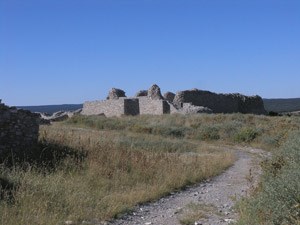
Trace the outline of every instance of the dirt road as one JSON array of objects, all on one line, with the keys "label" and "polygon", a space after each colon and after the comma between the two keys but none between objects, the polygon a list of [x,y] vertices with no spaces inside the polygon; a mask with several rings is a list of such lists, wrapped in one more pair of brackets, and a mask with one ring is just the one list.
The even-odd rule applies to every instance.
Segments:
[{"label": "dirt road", "polygon": [[233,207],[236,201],[247,194],[258,179],[260,172],[259,162],[265,154],[262,150],[250,148],[239,148],[235,150],[237,156],[237,160],[233,166],[220,175],[212,179],[199,184],[180,192],[174,193],[166,197],[162,198],[156,202],[143,205],[138,207],[131,213],[123,217],[108,224],[112,225],[132,225],[136,224],[143,225],[177,225],[182,224],[223,225],[233,223],[237,220],[238,216]]}]

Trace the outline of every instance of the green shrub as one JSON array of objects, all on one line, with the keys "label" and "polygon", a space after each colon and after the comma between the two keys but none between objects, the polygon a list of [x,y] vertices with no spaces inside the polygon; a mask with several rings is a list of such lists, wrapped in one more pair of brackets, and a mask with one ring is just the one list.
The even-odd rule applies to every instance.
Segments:
[{"label": "green shrub", "polygon": [[200,127],[198,134],[198,138],[201,140],[216,140],[220,139],[219,130],[219,128],[215,126],[211,125],[213,126],[204,126]]},{"label": "green shrub", "polygon": [[238,121],[232,120],[228,121],[224,121],[224,123],[219,126],[223,129],[220,129],[221,134],[224,139],[233,140],[238,131],[240,130],[243,125],[243,123]]},{"label": "green shrub", "polygon": [[256,130],[258,129],[250,128],[243,128],[234,136],[234,140],[237,142],[246,142],[248,143],[254,140],[259,134],[260,133]]}]

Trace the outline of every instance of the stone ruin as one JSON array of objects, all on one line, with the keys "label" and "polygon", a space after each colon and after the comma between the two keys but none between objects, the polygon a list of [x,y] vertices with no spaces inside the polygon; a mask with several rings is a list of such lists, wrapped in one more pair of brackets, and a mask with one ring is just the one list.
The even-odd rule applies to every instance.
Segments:
[{"label": "stone ruin", "polygon": [[161,91],[158,85],[155,84],[153,85],[149,88],[147,97],[152,100],[162,100],[164,99],[161,93]]},{"label": "stone ruin", "polygon": [[221,94],[195,89],[177,92],[176,94],[169,92],[162,96],[160,88],[155,84],[147,90],[139,91],[133,98],[127,98],[123,90],[114,88],[110,91],[107,100],[97,101],[88,101],[83,104],[83,108],[81,114],[86,115],[104,115],[108,117],[114,116],[131,115],[139,115],[148,114],[157,115],[178,113],[181,114],[212,113],[241,113],[266,114],[264,107],[262,98],[259,96],[247,96],[239,94]]},{"label": "stone ruin", "polygon": [[14,107],[9,107],[4,104],[0,102],[0,160],[2,161],[9,157],[15,156],[19,156],[23,155],[26,150],[36,145],[38,141],[38,137],[40,118],[39,114],[33,113],[27,110],[18,109]]},{"label": "stone ruin", "polygon": [[136,97],[143,97],[148,96],[148,90],[141,90],[137,92],[135,96]]},{"label": "stone ruin", "polygon": [[171,103],[173,103],[174,97],[175,99],[175,94],[171,92],[166,92],[163,97],[164,97],[164,99]]},{"label": "stone ruin", "polygon": [[109,92],[107,99],[108,100],[119,99],[121,97],[126,97],[125,92],[123,90],[115,88],[112,88]]},{"label": "stone ruin", "polygon": [[182,107],[184,103],[190,103],[195,106],[203,106],[211,109],[213,113],[241,113],[262,114],[266,114],[266,109],[265,111],[262,98],[258,95],[254,96],[247,96],[239,94],[217,94],[212,92],[195,89],[184,91],[178,92],[175,97],[173,101],[174,105],[178,108]]},{"label": "stone ruin", "polygon": [[106,100],[98,101],[88,101],[83,104],[83,108],[81,114],[86,115],[104,115],[108,117],[115,116],[129,115],[152,114],[157,115],[166,114],[170,114],[170,106],[168,102],[164,100],[161,94],[160,89],[157,85],[153,85],[148,91],[142,91],[137,93],[137,97],[129,98],[125,97],[125,93],[123,90],[117,92],[120,93],[124,93],[121,96],[114,93],[112,93],[119,89],[113,88],[110,92],[109,96],[115,96]]}]

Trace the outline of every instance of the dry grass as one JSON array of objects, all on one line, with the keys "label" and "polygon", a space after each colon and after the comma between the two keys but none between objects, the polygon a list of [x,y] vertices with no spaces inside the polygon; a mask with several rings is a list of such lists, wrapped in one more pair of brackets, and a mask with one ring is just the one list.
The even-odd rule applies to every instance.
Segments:
[{"label": "dry grass", "polygon": [[[218,115],[195,115],[191,116],[175,115],[126,117],[122,118],[76,117],[63,124],[56,124],[52,126],[42,126],[40,130],[40,138],[42,149],[37,150],[32,161],[37,163],[23,165],[20,169],[17,164],[10,168],[0,166],[0,181],[8,181],[13,188],[8,191],[0,189],[0,223],[5,225],[26,224],[64,224],[64,220],[79,224],[84,220],[107,220],[131,209],[136,205],[143,202],[155,200],[161,196],[195,182],[217,175],[233,163],[235,159],[233,154],[217,146],[226,144],[233,145],[239,144],[257,146],[272,150],[281,145],[291,131],[300,129],[300,117],[271,117],[236,114],[228,115]],[[188,217],[199,217],[196,209],[194,215]]]},{"label": "dry grass", "polygon": [[112,131],[99,131],[88,129],[81,129],[65,126],[59,125],[41,127],[41,141],[64,146],[87,155],[83,161],[71,156],[66,158],[56,166],[54,170],[46,171],[39,168],[29,166],[24,170],[15,168],[11,169],[1,168],[2,173],[9,179],[18,184],[18,189],[14,193],[14,204],[7,201],[0,201],[0,222],[7,225],[24,224],[61,224],[68,220],[79,223],[85,220],[107,220],[129,210],[137,204],[156,199],[163,195],[188,185],[216,175],[232,164],[234,160],[233,154],[219,151],[211,153],[207,150],[204,155],[198,154],[189,154],[189,152],[202,152],[195,144],[183,141],[183,145],[177,140],[148,135],[128,134]]},{"label": "dry grass", "polygon": [[80,127],[87,127],[102,130],[123,130],[140,134],[144,134],[159,135],[165,137],[194,140],[224,144],[235,144],[250,145],[270,150],[278,148],[286,139],[291,131],[299,130],[300,126],[300,117],[293,116],[273,117],[252,115],[236,114],[203,114],[199,115],[178,115],[146,116],[146,115],[134,117],[112,118],[77,116],[66,122]]}]

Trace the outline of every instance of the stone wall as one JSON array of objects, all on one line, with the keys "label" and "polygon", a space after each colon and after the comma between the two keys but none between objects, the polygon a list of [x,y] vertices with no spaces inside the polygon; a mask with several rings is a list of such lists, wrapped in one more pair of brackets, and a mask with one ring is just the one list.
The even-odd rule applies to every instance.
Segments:
[{"label": "stone wall", "polygon": [[196,106],[203,106],[211,109],[215,113],[238,113],[236,112],[244,113],[265,114],[266,112],[264,108],[263,102],[261,97],[257,96],[247,96],[239,94],[217,94],[212,92],[199,90],[194,88],[193,90],[181,91],[177,93],[174,99],[174,103],[178,108],[182,107],[182,103],[190,103]]},{"label": "stone wall", "polygon": [[170,114],[170,106],[167,101],[163,100],[153,100],[147,97],[139,97],[139,105],[140,113],[141,115],[146,114],[155,115]]},{"label": "stone wall", "polygon": [[164,98],[162,97],[160,89],[157,85],[152,85],[148,91],[141,91],[137,93],[136,97],[130,98],[119,97],[121,96],[125,96],[125,92],[123,90],[114,88],[110,91],[109,100],[101,101],[85,102],[83,108],[82,114],[87,115],[96,115],[103,114],[108,117],[112,116],[133,115],[145,114],[156,115],[180,113],[183,114],[210,113],[243,113],[266,114],[263,103],[262,98],[258,96],[247,96],[239,94],[217,94],[212,92],[195,89],[177,92],[175,96],[170,92],[166,93]]},{"label": "stone wall", "polygon": [[83,103],[83,108],[81,114],[86,115],[99,115],[103,114],[108,117],[117,116],[128,115],[151,114],[155,115],[170,114],[170,106],[167,101],[163,100],[153,100],[147,97],[129,98],[122,98],[109,100],[99,101],[91,101]]},{"label": "stone wall", "polygon": [[139,101],[138,99],[134,98],[129,98],[124,100],[124,115],[138,115],[140,114]]},{"label": "stone wall", "polygon": [[39,115],[26,110],[19,110],[14,107],[8,107],[0,102],[0,155],[1,161],[7,157],[12,155],[16,156],[24,155],[24,151],[32,147],[37,144],[38,139],[39,125],[40,119]]},{"label": "stone wall", "polygon": [[83,108],[81,114],[86,115],[99,115],[103,114],[108,117],[116,116],[129,115],[138,115],[139,113],[139,104],[138,99],[132,98],[133,99],[127,98],[118,98],[120,99],[116,99],[97,101],[88,101],[83,104]]}]

